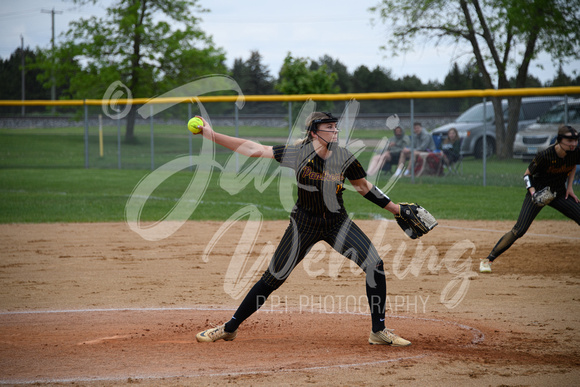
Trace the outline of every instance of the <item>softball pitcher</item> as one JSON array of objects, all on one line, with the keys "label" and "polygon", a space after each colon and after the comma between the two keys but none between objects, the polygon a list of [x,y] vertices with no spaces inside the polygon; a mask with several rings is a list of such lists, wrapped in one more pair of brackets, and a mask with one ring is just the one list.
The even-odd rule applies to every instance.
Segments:
[{"label": "softball pitcher", "polygon": [[366,274],[366,291],[371,315],[372,329],[369,339],[369,344],[383,344],[393,346],[406,346],[412,344],[385,327],[386,283],[382,260],[373,244],[365,234],[348,216],[343,204],[344,180],[348,179],[358,192],[367,199],[394,214],[400,213],[400,206],[394,203],[381,191],[365,178],[366,172],[352,153],[337,144],[337,119],[329,113],[314,112],[306,120],[307,136],[302,142],[292,145],[265,146],[252,141],[217,133],[204,121],[202,136],[218,144],[248,157],[273,158],[284,166],[294,169],[298,185],[297,201],[290,215],[290,222],[272,258],[268,268],[260,279],[250,290],[231,319],[223,325],[200,332],[195,338],[200,342],[214,342],[221,339],[228,341],[236,339],[238,327],[264,304],[269,295],[283,284],[293,270],[317,241],[325,241],[342,254],[356,263]]},{"label": "softball pitcher", "polygon": [[518,219],[514,227],[500,239],[490,253],[488,257],[480,261],[480,273],[491,273],[491,263],[504,252],[511,247],[514,242],[525,234],[533,221],[545,205],[549,205],[562,213],[580,225],[580,205],[578,197],[573,193],[573,183],[576,167],[580,162],[580,150],[578,146],[578,131],[570,126],[563,125],[559,128],[556,143],[545,150],[538,153],[528,167],[524,175],[524,180],[527,191]]}]

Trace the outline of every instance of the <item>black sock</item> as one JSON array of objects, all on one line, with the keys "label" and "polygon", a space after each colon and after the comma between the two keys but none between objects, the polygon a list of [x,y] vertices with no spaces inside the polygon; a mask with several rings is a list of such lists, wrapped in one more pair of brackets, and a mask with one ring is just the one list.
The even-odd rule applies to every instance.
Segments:
[{"label": "black sock", "polygon": [[266,284],[261,278],[252,288],[246,296],[238,308],[231,320],[226,323],[224,330],[231,333],[238,329],[239,325],[260,308],[269,296],[269,295],[276,289]]},{"label": "black sock", "polygon": [[386,297],[386,280],[384,272],[383,262],[381,261],[372,271],[372,273],[367,273],[366,290],[371,314],[372,326],[372,332],[378,332],[385,329],[385,319]]}]

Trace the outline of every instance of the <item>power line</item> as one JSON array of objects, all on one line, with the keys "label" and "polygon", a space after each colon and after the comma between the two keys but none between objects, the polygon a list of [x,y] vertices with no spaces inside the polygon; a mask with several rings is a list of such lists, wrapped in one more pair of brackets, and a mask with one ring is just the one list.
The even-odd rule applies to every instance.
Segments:
[{"label": "power line", "polygon": [[34,9],[23,10],[10,12],[2,13],[0,13],[0,18],[6,18],[10,17],[19,16],[29,15],[38,11],[38,8],[34,8]]}]

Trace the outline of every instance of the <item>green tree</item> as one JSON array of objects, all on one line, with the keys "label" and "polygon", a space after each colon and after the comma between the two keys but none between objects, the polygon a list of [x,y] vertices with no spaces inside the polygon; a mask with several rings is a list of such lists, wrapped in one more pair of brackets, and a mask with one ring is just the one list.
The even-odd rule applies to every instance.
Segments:
[{"label": "green tree", "polygon": [[[73,90],[84,87],[88,89],[91,87],[88,82],[83,82],[80,76],[73,76],[82,74],[83,70],[78,58],[75,57],[70,47],[63,46],[57,47],[54,56],[59,58],[54,75],[56,83],[56,91],[57,99],[71,99],[75,97]],[[52,57],[53,53],[49,50],[38,49],[35,60],[31,67],[40,71],[36,79],[42,84],[44,89],[50,90],[52,83]],[[89,98],[86,94],[79,98]],[[50,93],[49,91],[46,99],[50,99]],[[59,111],[64,110],[59,106]],[[91,96],[96,94],[87,94]]]},{"label": "green tree", "polygon": [[295,58],[288,52],[280,71],[278,82],[275,87],[279,91],[284,94],[331,94],[339,92],[339,88],[336,84],[337,77],[336,73],[330,72],[326,65],[321,65],[318,69],[314,70],[309,69],[310,59],[304,58]]},{"label": "green tree", "polygon": [[350,92],[356,93],[369,92],[374,85],[371,79],[371,70],[365,65],[361,65],[354,70],[352,77],[351,88]]},{"label": "green tree", "polygon": [[[244,94],[255,95],[264,95],[275,94],[274,82],[273,78],[270,74],[268,67],[262,63],[262,57],[258,51],[251,51],[250,56],[246,61],[241,58],[235,59],[231,72],[232,77],[237,82]],[[278,102],[247,102],[244,106],[244,113],[283,113],[285,110],[283,104]]]},{"label": "green tree", "polygon": [[[445,90],[456,90],[479,89],[484,89],[484,83],[481,74],[473,60],[461,67],[455,62],[445,78],[442,87]],[[456,98],[452,99],[448,99],[448,111],[455,112],[462,112],[482,100],[480,98]]]},{"label": "green tree", "polygon": [[[425,84],[415,75],[405,75],[397,81],[397,91],[431,91],[440,90],[441,86],[438,82],[434,82],[432,81]],[[415,112],[436,112],[441,111],[442,107],[441,100],[437,99],[424,99],[420,98],[413,101],[414,108]],[[408,101],[402,101],[404,104],[409,105]],[[410,106],[405,109],[410,110]]]},{"label": "green tree", "polygon": [[236,81],[245,94],[256,95],[265,95],[274,93],[274,82],[267,66],[262,63],[262,57],[258,51],[251,51],[249,59],[245,61],[241,58],[235,59],[232,71],[232,76]]},{"label": "green tree", "polygon": [[443,86],[445,90],[461,90],[470,88],[470,84],[469,79],[463,71],[459,67],[457,63],[455,62],[450,70],[444,79]]},{"label": "green tree", "polygon": [[[316,71],[309,68],[312,61],[308,58],[292,57],[291,53],[288,53],[280,70],[278,82],[274,87],[283,94],[333,94],[338,93],[339,88],[336,84],[337,78],[337,74],[329,71],[326,65],[321,65]],[[320,106],[326,110],[334,104],[325,102]]]},{"label": "green tree", "polygon": [[556,76],[552,80],[547,82],[546,86],[550,87],[573,86],[578,85],[577,81],[578,79],[575,81],[572,77],[567,75],[564,71],[561,64],[560,63]]},{"label": "green tree", "polygon": [[[391,71],[377,65],[373,70],[362,64],[354,70],[351,80],[351,92],[356,93],[390,92],[397,91],[399,86],[398,81],[393,78]],[[391,100],[387,101],[381,100],[370,100],[361,105],[361,113],[400,113],[403,107],[402,104],[409,105],[401,101]]]},{"label": "green tree", "polygon": [[[528,74],[527,79],[526,77],[525,87],[529,87],[531,88],[538,87],[542,87],[542,83],[540,79],[532,75]],[[515,88],[516,86],[517,79],[514,77],[510,77],[509,81],[511,86]]]},{"label": "green tree", "polygon": [[427,90],[421,79],[414,75],[406,75],[398,81],[399,86],[399,90],[412,91],[422,91]]},{"label": "green tree", "polygon": [[[3,85],[0,89],[0,99],[9,100],[18,100],[22,99],[22,56],[24,56],[25,81],[24,96],[25,100],[44,99],[50,99],[50,92],[43,87],[42,82],[37,79],[41,74],[41,71],[35,68],[33,64],[37,61],[37,53],[28,48],[17,48],[6,60],[0,60],[0,85]],[[7,107],[3,108],[3,112],[14,114],[19,114],[22,110],[20,106],[15,107]],[[43,107],[26,107],[26,112],[39,111],[43,111]]]},{"label": "green tree", "polygon": [[[382,0],[378,6],[370,8],[371,12],[376,13],[392,33],[388,41],[390,52],[403,52],[412,50],[416,39],[425,39],[437,45],[466,44],[470,47],[483,78],[485,87],[503,89],[512,87],[508,77],[509,72],[516,73],[513,87],[525,87],[528,80],[529,66],[541,51],[549,54],[553,60],[565,62],[580,57],[580,2],[560,0],[491,0],[483,2],[479,0],[419,0],[411,2],[400,0]],[[511,158],[521,102],[521,97],[509,97],[509,116],[506,131],[500,100],[492,98],[496,120],[497,153],[500,158]]]},{"label": "green tree", "polygon": [[[70,78],[70,86],[66,93],[73,98],[101,98],[109,86],[116,81],[122,81],[135,98],[152,96],[172,89],[200,76],[226,72],[225,55],[221,49],[215,49],[211,38],[199,28],[200,15],[208,11],[197,4],[199,0],[117,0],[107,8],[107,16],[102,18],[92,17],[71,22],[57,51],[57,73]],[[135,142],[134,128],[137,106],[132,106],[128,113],[125,137],[126,142]],[[77,4],[83,5],[97,0],[73,0]],[[82,63],[82,71],[75,71],[76,63]]]},{"label": "green tree", "polygon": [[359,93],[388,92],[397,91],[397,81],[392,76],[391,72],[377,65],[372,71],[364,65],[362,65],[355,69],[352,79],[352,91]]},{"label": "green tree", "polygon": [[346,66],[337,59],[334,59],[328,55],[324,55],[317,60],[319,61],[312,61],[310,67],[311,70],[318,70],[322,66],[326,66],[327,70],[328,71],[337,75],[336,85],[337,85],[339,89],[338,93],[349,93],[351,89],[351,77]]}]

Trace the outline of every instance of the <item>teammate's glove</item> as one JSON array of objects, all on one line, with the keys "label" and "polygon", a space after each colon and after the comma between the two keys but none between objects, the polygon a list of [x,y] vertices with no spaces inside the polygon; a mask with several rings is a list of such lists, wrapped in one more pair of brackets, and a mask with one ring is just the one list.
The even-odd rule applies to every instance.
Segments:
[{"label": "teammate's glove", "polygon": [[532,200],[534,204],[540,207],[542,207],[548,204],[556,197],[556,193],[553,193],[550,189],[550,187],[546,187],[536,192],[532,195]]},{"label": "teammate's glove", "polygon": [[424,208],[414,203],[399,203],[400,214],[394,216],[398,224],[411,239],[417,239],[430,231],[438,224],[435,218]]}]

